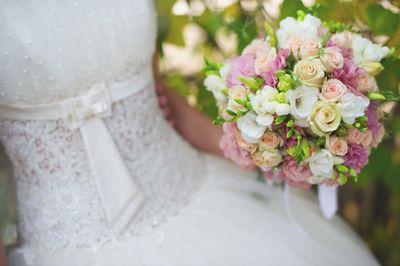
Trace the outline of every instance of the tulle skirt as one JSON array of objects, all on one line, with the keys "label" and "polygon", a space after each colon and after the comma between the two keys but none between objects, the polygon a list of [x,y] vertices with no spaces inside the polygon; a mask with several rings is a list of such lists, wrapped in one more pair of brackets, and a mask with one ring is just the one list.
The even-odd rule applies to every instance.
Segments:
[{"label": "tulle skirt", "polygon": [[312,192],[291,191],[291,207],[294,218],[301,228],[301,233],[294,224],[293,220],[289,219],[284,207],[283,192],[279,187],[271,187],[257,180],[256,173],[244,172],[225,160],[206,155],[209,169],[205,183],[192,202],[188,205],[175,217],[153,230],[131,238],[112,249],[71,251],[63,250],[48,251],[44,250],[31,250],[33,255],[31,263],[17,251],[12,253],[9,258],[10,265],[14,265],[67,266],[73,265],[120,266],[189,266],[193,265],[204,266],[233,266],[240,265],[247,266],[270,265],[378,265],[376,260],[352,229],[337,216],[328,222],[322,216]]}]

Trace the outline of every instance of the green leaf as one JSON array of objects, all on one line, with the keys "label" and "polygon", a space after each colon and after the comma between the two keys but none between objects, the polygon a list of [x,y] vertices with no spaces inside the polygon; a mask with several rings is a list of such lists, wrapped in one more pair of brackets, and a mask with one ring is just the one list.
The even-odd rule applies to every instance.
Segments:
[{"label": "green leaf", "polygon": [[287,116],[283,115],[284,116],[280,116],[276,118],[274,122],[275,122],[275,125],[279,125],[283,123],[287,118]]},{"label": "green leaf", "polygon": [[286,0],[282,2],[281,9],[280,20],[290,16],[292,17],[296,17],[297,15],[297,11],[302,10],[300,11],[307,12],[307,8],[306,8],[301,0]]}]

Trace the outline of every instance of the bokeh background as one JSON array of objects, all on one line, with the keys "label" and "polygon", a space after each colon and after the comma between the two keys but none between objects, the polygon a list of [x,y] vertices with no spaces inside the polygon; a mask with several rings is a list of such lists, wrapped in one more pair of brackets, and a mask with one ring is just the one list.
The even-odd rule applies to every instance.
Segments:
[{"label": "bokeh background", "polygon": [[[215,116],[217,111],[211,94],[205,90],[202,84],[204,77],[201,72],[204,56],[223,61],[228,57],[238,53],[254,38],[259,34],[265,21],[276,27],[280,19],[289,16],[295,16],[298,9],[305,10],[317,2],[321,5],[317,12],[318,16],[327,21],[333,20],[351,23],[365,35],[380,43],[385,44],[400,50],[400,0],[319,0],[188,0],[154,0],[158,13],[159,32],[157,41],[161,74],[166,84],[170,87],[179,91],[193,107],[199,109],[208,115]],[[383,265],[400,265],[400,114],[398,106],[391,104],[386,105],[388,134],[384,142],[379,148],[374,150],[370,158],[370,163],[363,172],[358,183],[351,183],[340,189],[340,213],[359,233],[370,247]],[[10,246],[17,242],[16,221],[15,185],[12,178],[12,167],[1,146],[0,148],[0,231],[6,244]],[[395,52],[398,58],[384,61],[386,71],[378,76],[378,82],[381,89],[398,91],[400,82],[400,65],[399,52]]]}]

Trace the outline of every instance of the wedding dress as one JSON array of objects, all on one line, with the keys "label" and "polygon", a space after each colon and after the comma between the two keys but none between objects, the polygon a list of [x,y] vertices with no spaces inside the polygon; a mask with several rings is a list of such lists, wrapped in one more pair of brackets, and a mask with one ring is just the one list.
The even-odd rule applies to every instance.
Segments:
[{"label": "wedding dress", "polygon": [[281,189],[258,182],[256,173],[244,172],[225,160],[197,152],[180,137],[175,132],[164,119],[158,107],[152,77],[151,65],[156,33],[155,14],[150,0],[83,0],[67,1],[1,0],[0,5],[0,138],[13,164],[18,196],[18,226],[20,245],[9,256],[9,265],[119,265],[123,266],[166,265],[363,265],[377,265],[376,261],[352,230],[338,216],[330,221],[323,219],[312,194],[298,195],[292,194],[291,205],[294,218],[307,234],[300,234],[285,212]]}]

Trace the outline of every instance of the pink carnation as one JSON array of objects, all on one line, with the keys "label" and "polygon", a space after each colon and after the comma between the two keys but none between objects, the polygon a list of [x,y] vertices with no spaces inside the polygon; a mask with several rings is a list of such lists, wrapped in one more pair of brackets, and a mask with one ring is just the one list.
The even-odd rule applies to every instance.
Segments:
[{"label": "pink carnation", "polygon": [[358,90],[357,89],[357,78],[365,74],[365,70],[356,66],[353,62],[352,60],[346,59],[345,58],[343,68],[339,69],[334,69],[332,72],[332,77],[341,81],[355,94],[359,96],[364,95]]},{"label": "pink carnation", "polygon": [[363,167],[368,163],[368,159],[370,151],[369,149],[365,148],[361,145],[357,144],[348,144],[348,152],[346,156],[345,157],[345,161],[344,165],[352,168],[356,170],[357,173],[360,173]]},{"label": "pink carnation", "polygon": [[283,180],[287,182],[290,186],[297,187],[303,187],[307,188],[311,185],[307,182],[308,178],[312,176],[312,173],[310,169],[308,164],[305,163],[301,164],[297,164],[296,160],[293,158],[289,156],[287,156],[284,161],[281,171],[280,175]]},{"label": "pink carnation", "polygon": [[255,76],[255,60],[254,55],[250,54],[246,54],[238,57],[234,57],[231,61],[230,72],[227,77],[227,84],[231,87],[236,85],[240,85],[243,83],[237,79],[239,78],[237,77],[243,76],[247,77],[251,77]]},{"label": "pink carnation", "polygon": [[251,158],[250,153],[239,147],[236,141],[236,135],[238,131],[235,123],[225,123],[223,125],[224,135],[221,137],[219,145],[224,154],[224,156],[234,162],[242,168],[246,170],[253,170],[256,168]]}]

